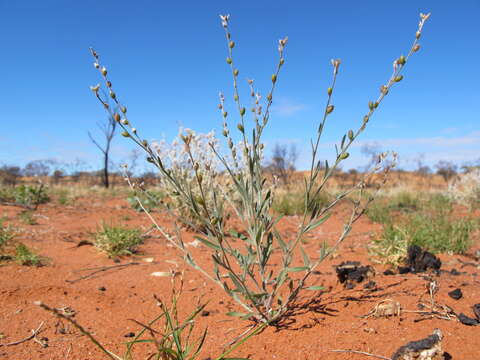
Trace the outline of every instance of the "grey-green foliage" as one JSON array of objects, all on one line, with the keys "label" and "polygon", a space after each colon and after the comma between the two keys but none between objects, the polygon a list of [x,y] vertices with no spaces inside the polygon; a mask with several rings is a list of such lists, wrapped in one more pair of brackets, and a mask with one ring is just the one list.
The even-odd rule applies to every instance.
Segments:
[{"label": "grey-green foliage", "polygon": [[[365,129],[372,116],[392,87],[403,79],[402,72],[411,55],[420,49],[418,43],[425,20],[430,16],[421,14],[421,19],[413,44],[406,56],[402,55],[395,60],[393,73],[381,89],[376,99],[368,102],[368,108],[356,130],[348,130],[335,148],[336,154],[333,162],[319,161],[319,144],[327,121],[334,111],[333,95],[341,60],[332,60],[333,74],[331,83],[327,90],[327,101],[312,143],[312,157],[310,171],[305,179],[303,194],[304,209],[297,236],[285,238],[277,228],[278,218],[271,211],[275,197],[275,185],[267,181],[262,165],[264,145],[262,141],[263,132],[269,122],[275,89],[285,61],[284,54],[287,38],[281,39],[278,44],[279,58],[271,79],[271,86],[265,97],[261,97],[252,80],[248,80],[251,107],[247,108],[239,92],[239,70],[233,58],[233,51],[236,45],[229,30],[229,16],[221,16],[222,24],[225,31],[228,53],[226,60],[233,78],[233,97],[235,110],[228,114],[225,96],[221,93],[219,107],[223,122],[223,135],[228,146],[230,162],[224,157],[225,152],[212,148],[222,163],[229,182],[233,187],[234,197],[223,190],[220,182],[211,184],[213,191],[206,191],[204,180],[206,170],[195,159],[190,147],[192,136],[187,133],[181,139],[189,156],[196,186],[173,173],[167,163],[132,124],[128,117],[126,108],[112,88],[106,67],[101,64],[98,54],[91,49],[95,61],[94,65],[100,71],[105,84],[107,97],[100,92],[100,84],[91,88],[100,103],[121,126],[123,136],[132,140],[148,154],[148,161],[158,168],[163,181],[170,182],[172,193],[167,196],[181,197],[181,203],[188,207],[196,219],[200,233],[196,238],[211,251],[212,268],[202,268],[184,244],[181,236],[172,237],[164,228],[157,226],[169,242],[184,254],[185,261],[217,284],[243,308],[243,313],[235,312],[231,314],[245,318],[253,318],[263,323],[270,324],[279,321],[303,289],[318,290],[318,287],[308,287],[306,281],[318,265],[339,246],[351,229],[352,225],[364,212],[366,207],[372,199],[364,197],[363,191],[366,179],[362,178],[357,185],[339,194],[326,206],[320,206],[326,183],[342,162],[349,157],[349,149],[356,139]],[[330,215],[332,208],[347,196],[353,200],[352,212],[346,221],[338,239],[328,248],[324,242],[318,254],[307,254],[303,247],[304,236],[324,223]],[[230,231],[226,221],[232,211],[243,225],[242,233]],[[231,123],[237,128],[241,146],[239,152],[230,131]],[[386,155],[382,154],[372,172],[380,170]],[[294,263],[293,258],[302,258],[302,265]],[[273,255],[278,250],[281,260],[273,259]],[[251,115],[252,121],[247,123],[247,114]],[[279,262],[281,266],[272,266]]]},{"label": "grey-green foliage", "polygon": [[4,187],[0,189],[0,201],[6,202],[10,202],[25,206],[30,208],[35,209],[41,204],[46,203],[50,200],[50,198],[45,187],[42,185],[32,186],[34,185],[21,185],[14,187]]},{"label": "grey-green foliage", "polygon": [[95,247],[112,257],[116,256],[129,255],[133,254],[137,249],[139,245],[143,243],[143,238],[138,229],[130,229],[119,226],[111,225],[105,223],[92,235]]}]

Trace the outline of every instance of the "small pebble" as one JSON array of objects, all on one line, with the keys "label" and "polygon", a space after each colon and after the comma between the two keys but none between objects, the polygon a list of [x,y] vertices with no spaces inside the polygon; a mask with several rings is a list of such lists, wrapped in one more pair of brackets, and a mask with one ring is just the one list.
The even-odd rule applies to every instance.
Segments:
[{"label": "small pebble", "polygon": [[458,288],[448,293],[448,295],[452,298],[456,300],[458,300],[463,297],[463,295],[461,289]]},{"label": "small pebble", "polygon": [[129,338],[135,337],[135,333],[131,332],[128,333],[123,336]]}]

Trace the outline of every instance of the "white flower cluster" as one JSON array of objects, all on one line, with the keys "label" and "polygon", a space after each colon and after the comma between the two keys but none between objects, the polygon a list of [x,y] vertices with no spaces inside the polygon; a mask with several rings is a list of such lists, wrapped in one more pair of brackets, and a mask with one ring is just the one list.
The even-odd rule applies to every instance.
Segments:
[{"label": "white flower cluster", "polygon": [[480,203],[480,169],[475,169],[473,170],[461,175],[459,175],[457,179],[449,184],[448,191],[449,196],[458,202],[465,204],[471,204],[474,202]]}]

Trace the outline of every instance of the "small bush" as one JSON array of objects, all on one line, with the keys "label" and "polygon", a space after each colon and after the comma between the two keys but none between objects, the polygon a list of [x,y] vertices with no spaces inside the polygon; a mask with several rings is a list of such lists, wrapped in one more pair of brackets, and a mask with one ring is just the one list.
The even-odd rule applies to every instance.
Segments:
[{"label": "small bush", "polygon": [[[164,196],[161,192],[147,191],[132,191],[127,198],[128,202],[134,210],[138,212],[142,212],[143,208],[149,212],[155,208],[159,207],[161,204]],[[142,205],[141,207],[138,201],[139,199]]]},{"label": "small bush", "polygon": [[[272,208],[277,214],[286,216],[299,215],[303,215],[305,211],[305,199],[303,194],[299,193],[286,192],[286,193],[276,195],[276,196],[273,202]],[[325,193],[321,193],[316,200],[316,203],[319,209],[322,209],[326,206],[330,204],[331,200],[329,196]]]},{"label": "small bush", "polygon": [[29,225],[36,225],[37,223],[37,221],[35,220],[31,211],[25,210],[27,211],[24,211],[20,212],[18,216],[19,218],[24,224]]},{"label": "small bush", "polygon": [[0,221],[0,251],[3,251],[4,247],[15,237],[15,234],[13,230],[10,226],[5,226],[3,222],[3,218]]},{"label": "small bush", "polygon": [[108,254],[110,257],[126,255],[130,255],[134,253],[139,245],[143,243],[143,238],[138,229],[129,229],[118,226],[104,224],[97,232],[93,234],[94,244],[98,249]]},{"label": "small bush", "polygon": [[18,243],[16,247],[15,248],[15,259],[19,264],[29,266],[41,266],[42,264],[42,259],[39,255],[35,254],[32,250],[22,243]]},{"label": "small bush", "polygon": [[436,253],[449,253],[462,254],[466,252],[472,244],[471,233],[480,226],[479,220],[467,219],[452,219],[451,214],[441,211],[431,214],[424,213],[416,214],[412,214],[400,220],[398,224],[394,224],[390,222],[385,224],[379,239],[374,241],[370,249],[372,254],[381,258],[383,262],[395,264],[400,262],[407,254],[407,249],[409,245],[417,245],[430,251]]},{"label": "small bush", "polygon": [[50,199],[46,190],[43,185],[35,186],[25,185],[21,185],[13,188],[6,188],[0,189],[0,201],[7,202],[12,202],[20,205],[24,205],[28,207],[35,208],[40,204],[47,203]]}]

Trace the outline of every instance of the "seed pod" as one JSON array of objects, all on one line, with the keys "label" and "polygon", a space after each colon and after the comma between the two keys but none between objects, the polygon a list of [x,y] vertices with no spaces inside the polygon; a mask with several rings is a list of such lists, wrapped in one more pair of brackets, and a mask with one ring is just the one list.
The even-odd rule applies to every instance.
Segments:
[{"label": "seed pod", "polygon": [[131,136],[130,135],[127,131],[124,131],[120,134],[123,136],[127,138]]},{"label": "seed pod", "polygon": [[284,58],[281,58],[279,62],[279,64],[281,67],[284,63]]},{"label": "seed pod", "polygon": [[416,33],[416,39],[419,39],[421,37],[421,33],[422,32],[418,31]]},{"label": "seed pod", "polygon": [[382,85],[380,88],[380,92],[385,95],[389,94],[388,93],[388,87],[386,85]]},{"label": "seed pod", "polygon": [[237,70],[236,68],[233,72],[234,76],[238,76],[239,72],[238,68]]},{"label": "seed pod", "polygon": [[103,76],[106,76],[107,74],[107,69],[104,67],[102,67],[101,72]]},{"label": "seed pod", "polygon": [[238,95],[235,94],[234,97],[234,101],[238,101],[239,99]]},{"label": "seed pod", "polygon": [[365,115],[363,119],[364,124],[365,123],[368,123],[369,120],[369,116],[367,115]]},{"label": "seed pod", "polygon": [[142,142],[143,146],[147,147],[148,145],[148,144],[147,140],[143,140]]},{"label": "seed pod", "polygon": [[110,91],[110,96],[112,99],[116,99],[116,94],[112,91]]},{"label": "seed pod", "polygon": [[123,114],[125,114],[127,112],[127,108],[124,106],[123,105],[120,109]]},{"label": "seed pod", "polygon": [[96,62],[95,61],[94,66],[97,70],[99,68],[99,64]]},{"label": "seed pod", "polygon": [[243,125],[239,123],[237,126],[238,130],[243,133],[244,133],[244,126]]},{"label": "seed pod", "polygon": [[395,82],[399,82],[403,79],[403,75],[399,75],[395,77],[394,80]]},{"label": "seed pod", "polygon": [[334,110],[334,106],[333,105],[329,105],[326,110],[327,114],[329,114]]},{"label": "seed pod", "polygon": [[126,119],[124,119],[121,121],[123,125],[129,125],[129,121]]},{"label": "seed pod", "polygon": [[136,128],[132,128],[131,131],[135,134],[137,134],[137,129]]},{"label": "seed pod", "polygon": [[376,109],[378,107],[379,103],[378,101],[374,103],[374,108]]},{"label": "seed pod", "polygon": [[222,132],[223,136],[226,137],[228,136],[228,131],[224,129]]},{"label": "seed pod", "polygon": [[370,110],[373,110],[374,108],[374,103],[371,101],[369,101],[368,106]]},{"label": "seed pod", "polygon": [[225,119],[228,115],[228,112],[224,111],[222,114]]},{"label": "seed pod", "polygon": [[340,155],[340,159],[343,160],[347,159],[349,157],[349,153],[347,152],[345,152]]},{"label": "seed pod", "polygon": [[194,165],[194,170],[197,171],[198,171],[199,167],[199,165],[200,164],[196,163]]},{"label": "seed pod", "polygon": [[199,183],[202,183],[203,179],[203,178],[202,174],[198,174],[198,177],[197,178]]},{"label": "seed pod", "polygon": [[354,134],[353,130],[349,130],[348,133],[348,138],[351,140],[355,139],[354,138]]},{"label": "seed pod", "polygon": [[107,86],[107,87],[111,88],[112,84],[111,81],[107,80],[106,84]]},{"label": "seed pod", "polygon": [[274,73],[271,77],[272,84],[273,83],[275,83],[277,79],[277,77]]},{"label": "seed pod", "polygon": [[420,45],[418,44],[416,44],[413,49],[414,52],[416,52],[420,49]]},{"label": "seed pod", "polygon": [[327,90],[327,94],[330,96],[332,94],[333,90],[330,86]]},{"label": "seed pod", "polygon": [[233,41],[230,41],[229,44],[229,48],[232,49],[234,48],[235,44]]},{"label": "seed pod", "polygon": [[406,59],[405,56],[401,55],[397,60],[397,64],[398,64],[402,66],[406,63]]},{"label": "seed pod", "polygon": [[232,59],[229,57],[227,57],[226,60],[227,64],[232,64]]},{"label": "seed pod", "polygon": [[240,114],[242,117],[245,113],[245,109],[243,106],[240,110]]},{"label": "seed pod", "polygon": [[272,101],[272,95],[270,92],[267,96],[267,100],[270,101]]},{"label": "seed pod", "polygon": [[154,163],[154,161],[152,157],[148,157],[146,158],[147,162]]},{"label": "seed pod", "polygon": [[116,112],[113,116],[114,120],[118,122],[120,121],[120,115],[117,113]]}]

